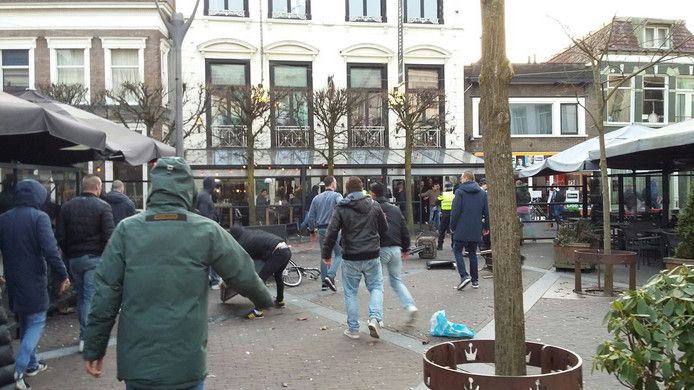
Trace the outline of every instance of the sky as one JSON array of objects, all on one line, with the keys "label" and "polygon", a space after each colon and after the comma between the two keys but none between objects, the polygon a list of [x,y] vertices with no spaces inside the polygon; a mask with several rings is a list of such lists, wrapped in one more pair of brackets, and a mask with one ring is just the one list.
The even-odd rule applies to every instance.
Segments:
[{"label": "sky", "polygon": [[[566,25],[572,35],[579,37],[596,30],[610,21],[613,16],[685,20],[688,29],[694,33],[694,0],[554,0],[506,0],[506,17],[507,57],[514,63],[526,63],[529,57],[535,56],[537,62],[544,61],[569,46],[570,41],[560,24]],[[480,56],[480,40],[481,33],[480,2],[476,0],[454,0],[466,5],[463,9],[464,30],[467,52],[466,63],[476,62]]]}]

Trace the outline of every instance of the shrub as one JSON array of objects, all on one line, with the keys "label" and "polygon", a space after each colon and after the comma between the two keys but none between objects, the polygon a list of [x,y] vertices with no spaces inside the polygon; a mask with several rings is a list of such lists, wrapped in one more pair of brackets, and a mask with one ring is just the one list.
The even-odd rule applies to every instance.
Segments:
[{"label": "shrub", "polygon": [[689,192],[689,197],[685,206],[679,214],[677,223],[676,232],[680,240],[680,242],[676,249],[675,256],[681,258],[694,259],[694,183],[692,183]]}]

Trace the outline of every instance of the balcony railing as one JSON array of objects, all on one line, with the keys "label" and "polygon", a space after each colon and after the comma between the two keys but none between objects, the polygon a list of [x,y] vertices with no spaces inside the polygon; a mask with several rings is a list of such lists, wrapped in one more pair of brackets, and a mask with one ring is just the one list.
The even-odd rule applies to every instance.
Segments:
[{"label": "balcony railing", "polygon": [[433,147],[437,148],[441,147],[440,143],[441,139],[440,134],[441,134],[441,130],[437,128],[432,128],[428,129],[421,129],[416,132],[414,136],[414,147]]},{"label": "balcony railing", "polygon": [[288,19],[307,20],[309,16],[305,13],[281,12],[272,12],[272,18],[281,19]]},{"label": "balcony railing", "polygon": [[247,13],[243,10],[218,9],[210,9],[209,11],[209,15],[214,16],[224,16],[241,17],[245,17]]},{"label": "balcony railing", "polygon": [[236,125],[219,125],[219,126],[212,126],[213,136],[218,142],[218,147],[246,147],[246,130],[244,126]]},{"label": "balcony railing", "polygon": [[383,20],[382,16],[372,16],[354,15],[356,16],[351,16],[349,17],[349,21],[354,22],[382,22]]},{"label": "balcony railing", "polygon": [[351,146],[355,148],[381,148],[385,147],[385,126],[356,126],[351,128]]},{"label": "balcony railing", "polygon": [[307,147],[311,144],[309,143],[310,135],[310,128],[305,126],[275,126],[276,147],[297,148],[302,148]]},{"label": "balcony railing", "polygon": [[439,24],[439,18],[431,17],[408,17],[406,22],[409,23],[430,24]]}]

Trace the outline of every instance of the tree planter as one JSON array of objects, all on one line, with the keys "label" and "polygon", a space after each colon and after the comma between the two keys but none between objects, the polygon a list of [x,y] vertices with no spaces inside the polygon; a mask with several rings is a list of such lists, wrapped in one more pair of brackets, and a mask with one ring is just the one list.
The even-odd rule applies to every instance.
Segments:
[{"label": "tree planter", "polygon": [[541,374],[522,376],[501,376],[481,374],[458,370],[458,365],[473,363],[495,363],[495,340],[462,340],[439,344],[432,347],[424,354],[424,383],[429,389],[462,390],[490,390],[494,389],[513,390],[529,390],[551,389],[574,390],[582,389],[582,360],[580,356],[568,350],[554,346],[531,342],[526,342],[526,365],[541,368]]},{"label": "tree planter", "polygon": [[694,267],[694,259],[690,259],[673,257],[665,257],[663,260],[666,268],[668,271],[673,269],[677,267],[677,266],[684,265],[692,267]]},{"label": "tree planter", "polygon": [[[556,269],[560,269],[573,270],[575,266],[575,250],[589,249],[592,246],[588,243],[573,243],[561,246],[554,243],[554,265]],[[594,269],[594,265],[586,264],[581,267],[584,270]]]}]

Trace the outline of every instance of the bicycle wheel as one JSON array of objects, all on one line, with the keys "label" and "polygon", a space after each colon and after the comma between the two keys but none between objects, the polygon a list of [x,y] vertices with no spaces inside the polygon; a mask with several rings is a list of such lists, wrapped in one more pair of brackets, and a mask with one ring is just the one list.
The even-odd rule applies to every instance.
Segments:
[{"label": "bicycle wheel", "polygon": [[301,283],[302,279],[302,273],[300,268],[296,266],[292,266],[285,268],[282,275],[284,284],[289,287],[296,287]]}]

